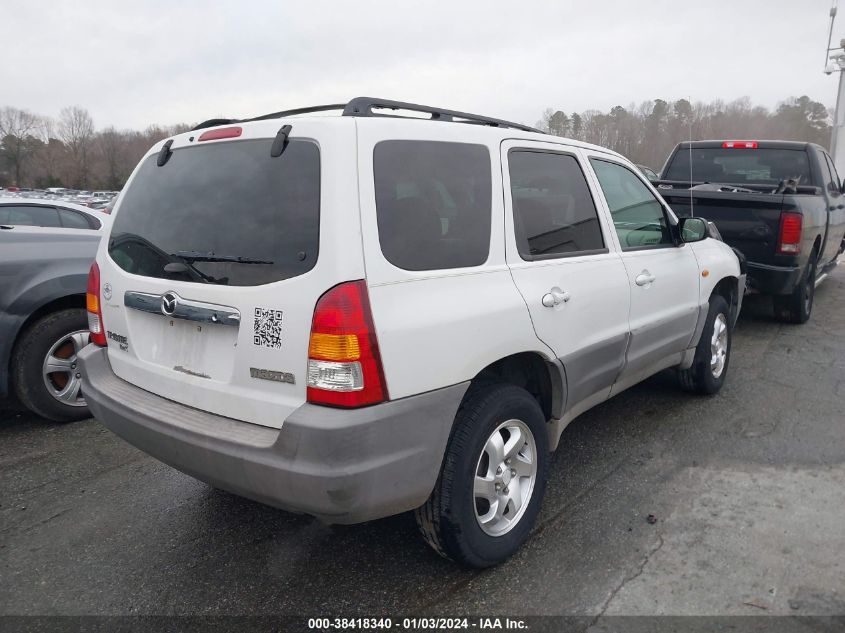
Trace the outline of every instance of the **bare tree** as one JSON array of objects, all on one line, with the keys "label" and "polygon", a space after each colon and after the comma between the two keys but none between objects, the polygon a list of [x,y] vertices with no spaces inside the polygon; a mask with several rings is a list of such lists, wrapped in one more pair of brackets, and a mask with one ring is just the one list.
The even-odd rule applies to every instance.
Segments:
[{"label": "bare tree", "polygon": [[56,121],[49,117],[40,117],[39,135],[43,144],[35,156],[36,176],[36,184],[47,187],[58,186],[62,184],[60,176],[64,163],[67,159],[66,147],[58,137]]},{"label": "bare tree", "polygon": [[115,190],[119,189],[126,177],[124,156],[127,144],[126,139],[127,134],[119,132],[112,126],[99,133],[98,144],[103,161],[105,182],[108,189]]},{"label": "bare tree", "polygon": [[73,161],[71,173],[73,177],[73,186],[87,188],[90,174],[90,157],[94,135],[94,128],[93,121],[87,110],[78,106],[64,107],[60,112],[59,127],[60,137],[66,146]]},{"label": "bare tree", "polygon": [[774,113],[761,106],[754,106],[747,96],[727,103],[721,100],[691,104],[686,98],[671,102],[657,99],[626,107],[616,106],[606,113],[594,110],[573,114],[569,117],[554,108],[545,108],[538,126],[553,133],[567,132],[580,139],[610,148],[623,154],[635,162],[659,168],[677,143],[691,139],[745,138],[797,140],[817,143],[824,146],[829,142],[830,134],[831,112],[822,104],[804,96],[789,98],[780,104]]},{"label": "bare tree", "polygon": [[14,175],[14,184],[20,186],[23,176],[25,166],[29,161],[36,148],[35,139],[39,122],[39,117],[27,111],[11,107],[3,107],[0,111],[0,150],[6,163],[11,167]]}]

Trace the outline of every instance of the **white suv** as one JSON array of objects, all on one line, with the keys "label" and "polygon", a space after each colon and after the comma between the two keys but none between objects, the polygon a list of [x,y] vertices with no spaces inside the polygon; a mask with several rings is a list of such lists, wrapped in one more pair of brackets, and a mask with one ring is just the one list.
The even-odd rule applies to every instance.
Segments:
[{"label": "white suv", "polygon": [[[89,281],[88,305],[93,344],[81,352],[87,402],[97,418],[127,441],[187,474],[237,494],[334,523],[356,523],[414,509],[426,540],[441,554],[480,568],[505,560],[528,537],[543,498],[549,459],[566,425],[579,414],[662,369],[677,368],[683,386],[702,393],[718,392],[727,374],[731,335],[746,284],[737,257],[699,217],[679,220],[632,164],[614,152],[492,118],[404,103],[358,97],[347,104],[283,112],[242,121],[212,121],[156,145],[137,166],[116,206],[110,236],[102,241]],[[342,109],[342,116],[306,116],[329,108]],[[429,120],[398,115],[408,110]]]}]

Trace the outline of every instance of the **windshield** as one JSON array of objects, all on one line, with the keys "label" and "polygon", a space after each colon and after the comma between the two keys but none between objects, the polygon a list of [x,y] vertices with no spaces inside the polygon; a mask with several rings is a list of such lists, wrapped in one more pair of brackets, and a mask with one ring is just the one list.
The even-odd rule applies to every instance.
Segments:
[{"label": "windshield", "polygon": [[[800,179],[800,185],[814,185],[811,178],[807,152],[803,150],[778,149],[693,148],[691,152],[687,149],[679,149],[662,177],[666,180],[738,184],[766,184],[777,185],[781,180]],[[690,174],[690,153],[692,157],[692,178]]]},{"label": "windshield", "polygon": [[301,275],[314,267],[318,255],[319,233],[320,173],[319,149],[314,142],[291,140],[281,157],[270,157],[271,139],[224,142],[175,150],[165,165],[158,168],[156,155],[147,158],[129,187],[121,196],[121,205],[114,221],[109,244],[109,254],[124,271],[139,275],[184,281],[241,286],[260,285]]}]

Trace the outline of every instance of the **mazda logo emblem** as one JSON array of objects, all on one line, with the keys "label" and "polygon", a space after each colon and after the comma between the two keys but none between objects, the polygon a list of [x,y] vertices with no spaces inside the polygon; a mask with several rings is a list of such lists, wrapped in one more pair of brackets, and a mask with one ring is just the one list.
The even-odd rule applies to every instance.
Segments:
[{"label": "mazda logo emblem", "polygon": [[172,316],[176,309],[178,302],[178,296],[173,292],[168,292],[161,296],[161,312],[167,316]]}]

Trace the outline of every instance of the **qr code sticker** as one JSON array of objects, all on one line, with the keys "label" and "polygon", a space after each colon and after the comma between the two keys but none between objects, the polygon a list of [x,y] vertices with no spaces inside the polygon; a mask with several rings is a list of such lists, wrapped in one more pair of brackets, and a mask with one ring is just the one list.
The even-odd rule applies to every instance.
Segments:
[{"label": "qr code sticker", "polygon": [[255,308],[254,331],[254,345],[267,347],[276,349],[280,349],[282,345],[282,322],[283,312],[278,310]]}]

